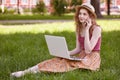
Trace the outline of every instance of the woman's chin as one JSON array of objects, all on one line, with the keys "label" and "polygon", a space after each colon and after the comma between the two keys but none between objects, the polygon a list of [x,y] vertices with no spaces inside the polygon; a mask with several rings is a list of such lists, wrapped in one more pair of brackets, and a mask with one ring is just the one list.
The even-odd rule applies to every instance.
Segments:
[{"label": "woman's chin", "polygon": [[79,21],[82,23],[84,23],[84,21]]},{"label": "woman's chin", "polygon": [[84,20],[80,20],[81,24],[82,23],[86,22]]}]

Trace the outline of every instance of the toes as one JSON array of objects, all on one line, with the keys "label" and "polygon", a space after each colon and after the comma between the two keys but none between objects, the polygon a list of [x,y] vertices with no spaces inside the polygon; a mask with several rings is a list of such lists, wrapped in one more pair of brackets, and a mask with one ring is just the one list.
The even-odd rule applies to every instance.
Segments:
[{"label": "toes", "polygon": [[24,75],[23,71],[20,71],[12,73],[11,74],[10,76],[15,77],[20,77]]}]

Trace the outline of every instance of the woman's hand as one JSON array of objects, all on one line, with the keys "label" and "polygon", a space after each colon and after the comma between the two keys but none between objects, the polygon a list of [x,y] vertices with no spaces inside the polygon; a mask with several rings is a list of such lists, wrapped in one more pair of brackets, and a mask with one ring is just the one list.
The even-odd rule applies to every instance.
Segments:
[{"label": "woman's hand", "polygon": [[89,30],[92,25],[92,22],[90,18],[86,20],[86,29]]}]

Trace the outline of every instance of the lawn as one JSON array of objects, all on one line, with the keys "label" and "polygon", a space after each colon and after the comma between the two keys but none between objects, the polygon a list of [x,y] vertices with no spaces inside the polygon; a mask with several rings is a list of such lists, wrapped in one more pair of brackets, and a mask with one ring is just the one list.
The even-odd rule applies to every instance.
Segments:
[{"label": "lawn", "polygon": [[120,56],[120,44],[119,46],[120,38],[120,22],[116,20],[97,20],[98,24],[100,24],[102,28],[102,38],[101,55],[101,59],[102,59],[101,63],[101,67],[99,71],[95,72],[87,70],[79,69],[72,71],[64,73],[42,73],[32,74],[28,74],[23,77],[16,79],[18,78],[14,78],[10,77],[10,73],[15,71],[22,70],[35,65],[40,62],[54,57],[50,55],[49,54],[49,53],[44,37],[45,34],[49,34],[54,35],[63,36],[66,38],[69,50],[73,50],[71,49],[75,48],[75,32],[74,34],[75,29],[74,22],[62,22],[39,24],[29,24],[9,25],[0,25],[0,80],[119,80],[120,78],[120,60],[119,62]]},{"label": "lawn", "polygon": [[73,14],[67,14],[60,16],[44,15],[37,14],[29,15],[21,15],[15,14],[17,15],[9,14],[0,14],[0,20],[52,20],[50,19],[54,20],[59,19],[57,20],[65,19],[66,20],[73,19]]},{"label": "lawn", "polygon": [[[61,16],[58,16],[46,15],[47,14],[43,15],[38,14],[28,15],[22,15],[14,14],[16,15],[10,14],[0,14],[0,20],[57,20],[55,19],[60,20],[64,20],[62,19],[66,20],[70,20],[73,19],[74,15],[74,13],[68,13]],[[120,19],[120,15],[112,15],[106,16],[108,15],[103,15],[103,19]]]}]

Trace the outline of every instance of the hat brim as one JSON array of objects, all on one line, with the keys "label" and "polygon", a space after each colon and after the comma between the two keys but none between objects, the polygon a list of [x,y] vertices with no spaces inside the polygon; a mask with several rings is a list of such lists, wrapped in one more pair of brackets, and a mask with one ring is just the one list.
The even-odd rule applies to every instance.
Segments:
[{"label": "hat brim", "polygon": [[76,10],[79,8],[84,8],[91,12],[93,14],[94,18],[98,18],[97,17],[96,13],[92,11],[89,7],[85,6],[81,5],[83,6],[79,5],[77,7],[76,5]]}]

